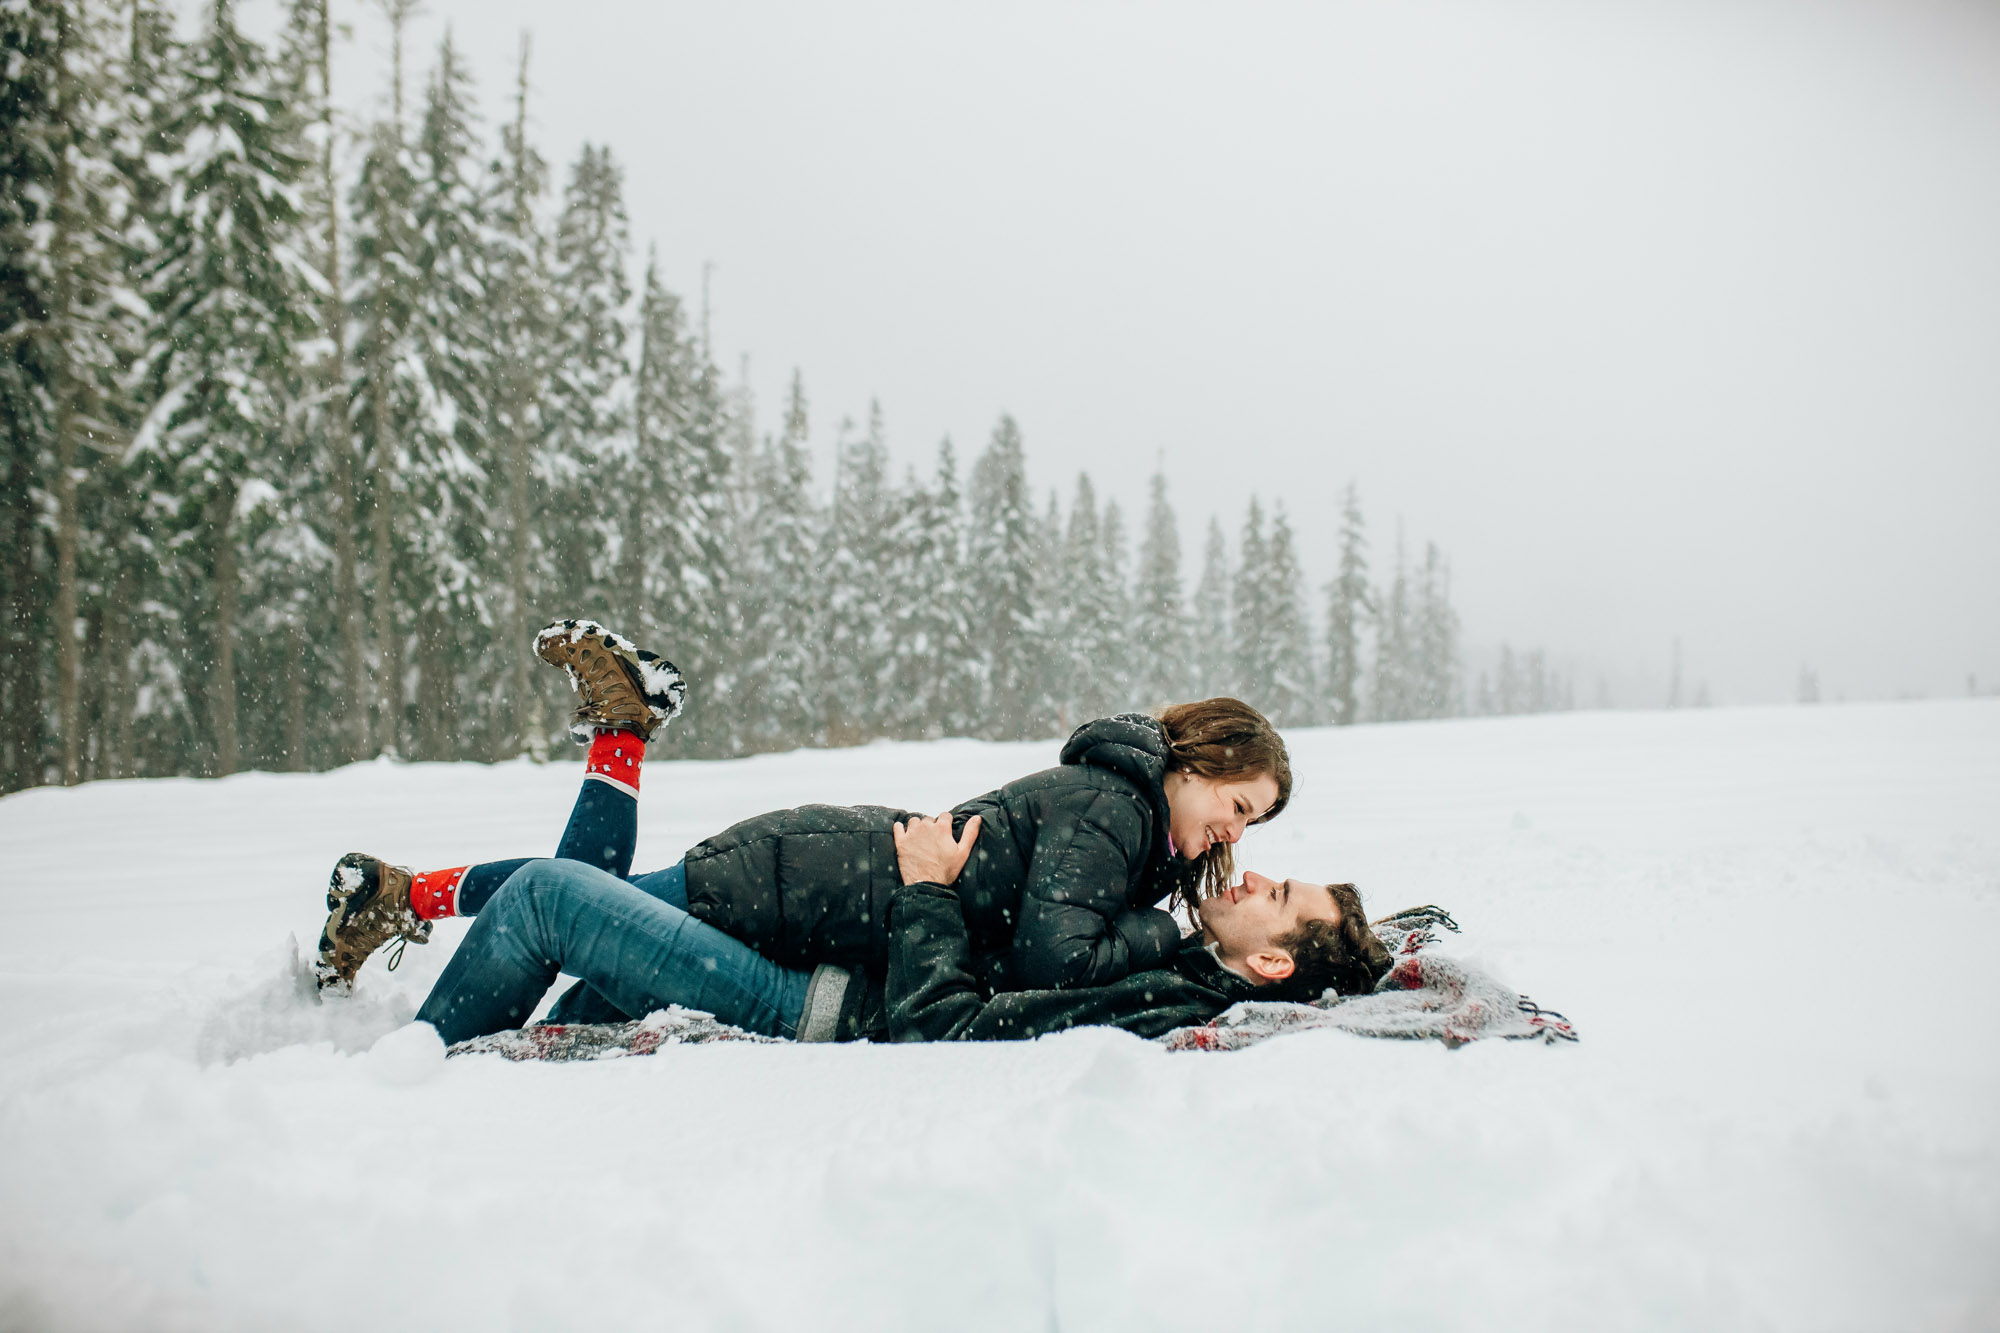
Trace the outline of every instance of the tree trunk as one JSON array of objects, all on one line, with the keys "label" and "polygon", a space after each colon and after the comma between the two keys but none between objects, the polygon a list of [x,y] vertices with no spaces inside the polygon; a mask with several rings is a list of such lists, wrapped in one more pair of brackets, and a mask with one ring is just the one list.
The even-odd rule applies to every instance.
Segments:
[{"label": "tree trunk", "polygon": [[68,786],[79,782],[82,741],[79,701],[81,647],[77,635],[78,604],[77,581],[78,512],[74,428],[74,380],[64,365],[56,371],[55,453],[54,472],[56,506],[55,563],[55,604],[52,618],[56,641],[58,721],[61,749],[61,781]]},{"label": "tree trunk", "polygon": [[377,361],[372,395],[374,435],[373,506],[372,520],[375,573],[374,636],[379,657],[374,748],[377,753],[393,755],[397,752],[400,728],[400,666],[395,635],[393,523],[392,518],[394,471],[387,402],[391,379],[388,366]]},{"label": "tree trunk", "polygon": [[463,757],[455,744],[458,739],[456,699],[451,659],[439,612],[426,612],[421,615],[416,636],[418,672],[417,693],[417,731],[420,757],[429,761],[443,762]]},{"label": "tree trunk", "polygon": [[358,517],[345,363],[346,329],[339,232],[339,197],[333,152],[335,131],[332,114],[329,0],[318,0],[317,61],[322,87],[322,120],[325,136],[321,160],[322,182],[328,200],[323,271],[330,290],[328,330],[333,348],[328,364],[329,398],[328,440],[334,496],[335,614],[339,624],[344,683],[341,758],[356,759],[366,752],[368,741],[368,689],[357,567]]},{"label": "tree trunk", "polygon": [[358,506],[353,474],[352,437],[348,427],[343,358],[337,346],[334,358],[338,386],[333,393],[333,415],[338,424],[331,429],[328,443],[333,457],[332,482],[335,493],[335,615],[339,625],[344,684],[342,695],[342,758],[355,759],[365,754],[368,746],[369,693],[365,659],[364,630],[357,567]]},{"label": "tree trunk", "polygon": [[[536,405],[536,384],[517,359],[508,366],[505,377],[509,428],[506,457],[510,507],[509,590],[514,642],[502,644],[509,651],[509,696],[505,704],[514,720],[511,752],[541,759],[546,756],[546,724],[541,692],[533,678],[529,639],[545,622],[532,604],[529,580],[531,529],[532,442],[527,429]],[[525,154],[529,40],[525,29],[521,35],[516,91],[514,152]],[[528,216],[527,186],[518,170],[513,182],[516,221]]]},{"label": "tree trunk", "polygon": [[41,656],[35,649],[39,605],[36,557],[38,541],[31,498],[35,468],[35,442],[25,430],[11,430],[4,435],[9,451],[4,503],[0,505],[0,521],[5,523],[6,605],[0,608],[0,698],[4,698],[4,728],[0,728],[0,792],[38,785],[43,779],[41,760],[42,719]]},{"label": "tree trunk", "polygon": [[284,750],[280,767],[284,771],[305,771],[308,766],[305,760],[305,714],[308,697],[305,642],[301,629],[295,623],[287,631],[284,714],[281,731]]},{"label": "tree trunk", "polygon": [[117,551],[117,567],[104,607],[101,658],[104,676],[103,702],[99,714],[103,728],[103,755],[100,766],[102,776],[112,778],[132,777],[134,766],[131,750],[135,701],[130,668],[132,579],[126,552]]},{"label": "tree trunk", "polygon": [[237,565],[233,537],[234,486],[216,500],[212,514],[213,565],[216,591],[213,672],[211,682],[211,720],[218,776],[235,773],[239,762],[234,654],[238,612]]},{"label": "tree trunk", "polygon": [[530,599],[528,572],[531,534],[529,444],[523,424],[524,404],[517,393],[508,448],[510,525],[509,573],[511,620],[514,636],[501,647],[510,653],[508,708],[515,719],[513,752],[541,758],[545,753],[544,722],[540,691],[534,687],[529,637],[541,627]]},{"label": "tree trunk", "polygon": [[[76,212],[74,167],[68,143],[59,143],[54,194],[52,252],[56,280],[49,314],[50,386],[54,402],[54,487],[56,504],[54,629],[55,636],[61,781],[72,786],[79,781],[81,750],[79,695],[80,646],[77,641],[77,559],[78,527],[75,447],[77,379],[70,365],[75,296],[74,220]],[[81,125],[80,108],[71,108],[71,81],[67,76],[68,16],[59,10],[56,60],[58,72],[57,109],[68,125]]]}]

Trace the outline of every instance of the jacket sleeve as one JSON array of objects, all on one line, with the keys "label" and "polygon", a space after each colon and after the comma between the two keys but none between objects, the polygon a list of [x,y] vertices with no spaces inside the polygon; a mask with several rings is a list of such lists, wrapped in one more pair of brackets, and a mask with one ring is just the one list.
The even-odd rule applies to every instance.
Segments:
[{"label": "jacket sleeve", "polygon": [[1125,900],[1132,868],[1148,856],[1145,823],[1124,797],[1100,790],[1067,826],[1044,825],[1029,863],[1010,958],[1010,973],[1026,988],[1047,989],[1108,984],[1131,973],[1157,967],[1173,954],[1181,935],[1170,914],[1154,908],[1131,909]]},{"label": "jacket sleeve", "polygon": [[900,888],[891,902],[886,990],[887,1025],[891,1041],[1024,1040],[1078,1026],[1114,1026],[1149,1037],[1210,1019],[1224,1006],[1169,971],[1154,971],[1132,975],[1113,985],[1079,989],[1005,992],[987,999],[972,973],[969,940],[956,893],[946,886],[924,883]]}]

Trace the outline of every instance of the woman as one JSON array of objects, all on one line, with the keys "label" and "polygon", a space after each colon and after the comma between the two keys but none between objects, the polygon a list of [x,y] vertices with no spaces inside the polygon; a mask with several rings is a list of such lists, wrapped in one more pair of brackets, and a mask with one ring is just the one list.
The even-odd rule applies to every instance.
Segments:
[{"label": "woman", "polygon": [[[951,814],[955,835],[977,821],[977,838],[956,891],[981,984],[988,991],[1104,984],[1163,963],[1181,947],[1178,925],[1159,904],[1175,893],[1188,901],[1231,880],[1231,848],[1249,824],[1275,818],[1289,798],[1291,775],[1283,742],[1261,714],[1236,700],[1218,699],[1170,707],[1157,719],[1132,714],[1086,723],[1064,745],[1061,764],[964,803]],[[757,816],[697,845],[679,865],[632,880],[634,886],[739,940],[767,960],[800,971],[823,965],[878,974],[886,965],[888,908],[900,886],[894,826],[917,816],[883,807],[806,806]],[[557,857],[585,862],[626,879],[636,836],[636,805],[645,741],[678,711],[685,688],[671,665],[589,621],[565,621],[537,635],[536,654],[567,671],[580,699],[573,729],[591,736],[586,781]],[[476,914],[527,860],[493,862],[416,875],[352,854],[335,867],[321,946],[321,984],[349,983],[369,954],[392,939],[423,943],[437,916]],[[566,997],[564,1015],[577,1018],[587,996]]]}]

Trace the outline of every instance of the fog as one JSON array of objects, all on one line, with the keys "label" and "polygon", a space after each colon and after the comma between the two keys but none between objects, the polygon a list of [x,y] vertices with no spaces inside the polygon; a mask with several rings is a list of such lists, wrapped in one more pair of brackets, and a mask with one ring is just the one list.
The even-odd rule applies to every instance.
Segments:
[{"label": "fog", "polygon": [[[698,310],[708,263],[714,356],[733,376],[745,364],[767,427],[794,366],[804,372],[824,483],[838,421],[882,402],[897,461],[925,468],[946,433],[969,461],[1003,409],[1022,423],[1034,485],[1070,496],[1079,469],[1137,518],[1148,473],[1164,462],[1192,568],[1211,512],[1233,537],[1252,493],[1285,503],[1315,586],[1332,572],[1332,499],[1350,477],[1360,484],[1378,572],[1392,561],[1397,528],[1448,553],[1472,668],[1503,639],[1548,649],[1590,703],[1598,676],[1622,706],[1660,703],[1676,637],[1688,678],[1722,703],[1789,698],[1805,665],[1834,699],[2000,687],[2000,247],[2000,6],[1967,3],[1446,3],[865,5],[432,0],[411,29],[408,84],[414,96],[447,25],[469,57],[491,125],[507,111],[521,31],[532,31],[533,132],[559,183],[584,140],[608,144],[625,168],[637,263],[655,242],[665,274]],[[359,119],[387,95],[388,30],[378,11],[348,4],[338,90]]]}]

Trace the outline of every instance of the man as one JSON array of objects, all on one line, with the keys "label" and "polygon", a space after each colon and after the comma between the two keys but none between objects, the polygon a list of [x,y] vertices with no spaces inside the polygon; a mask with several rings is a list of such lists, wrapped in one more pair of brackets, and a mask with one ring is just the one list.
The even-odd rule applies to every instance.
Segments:
[{"label": "man", "polygon": [[[899,858],[913,863],[890,911],[891,943],[880,1031],[893,1041],[1026,1039],[1076,1026],[1113,1026],[1148,1037],[1207,1021],[1236,1003],[1248,1000],[1316,1000],[1329,989],[1347,995],[1369,991],[1392,964],[1386,949],[1368,928],[1354,885],[1271,880],[1247,871],[1240,884],[1199,904],[1200,926],[1165,965],[1099,987],[983,994],[974,975],[971,948],[955,896],[940,873],[954,869],[942,856],[917,854],[919,842],[935,848],[935,828],[914,828],[899,836]],[[875,1025],[863,1019],[857,1035],[872,1035]],[[929,881],[909,877],[928,873],[940,875]]]}]

